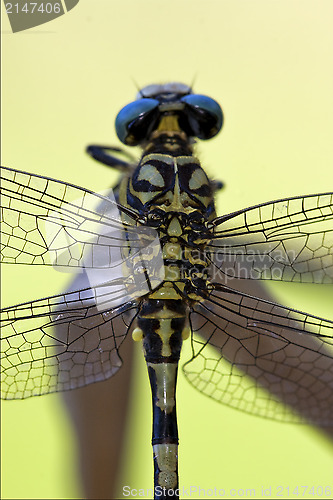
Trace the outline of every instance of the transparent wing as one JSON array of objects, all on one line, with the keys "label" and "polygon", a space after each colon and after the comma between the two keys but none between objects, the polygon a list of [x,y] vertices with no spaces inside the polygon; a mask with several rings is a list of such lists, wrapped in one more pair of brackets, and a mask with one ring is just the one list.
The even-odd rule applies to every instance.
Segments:
[{"label": "transparent wing", "polygon": [[[207,301],[200,305],[194,306],[190,319],[193,335],[192,344],[193,358],[182,367],[190,383],[201,392],[220,402],[249,413],[284,421],[297,421],[301,418],[322,425],[331,425],[333,421],[333,322],[281,306],[265,300],[253,297],[217,284],[216,289],[212,290]],[[280,404],[285,402],[293,411]]]},{"label": "transparent wing", "polygon": [[1,311],[1,327],[2,331],[1,350],[1,397],[5,399],[22,398],[58,391],[73,389],[111,377],[120,367],[122,363],[119,353],[119,348],[129,330],[137,309],[135,301],[128,300],[128,292],[119,279],[107,284],[58,295],[6,308]]},{"label": "transparent wing", "polygon": [[7,168],[1,166],[1,261],[5,263],[36,264],[52,265],[59,268],[108,268],[117,266],[129,256],[156,242],[157,234],[152,228],[140,226],[136,228],[137,214],[117,204],[111,192],[108,198],[85,189],[56,180]]},{"label": "transparent wing", "polygon": [[216,218],[212,223],[214,227],[214,240],[206,247],[211,253],[211,257],[213,262],[212,273],[215,280],[224,281],[230,277],[320,283],[333,283],[333,193],[321,194],[285,199],[256,206],[221,217]]}]

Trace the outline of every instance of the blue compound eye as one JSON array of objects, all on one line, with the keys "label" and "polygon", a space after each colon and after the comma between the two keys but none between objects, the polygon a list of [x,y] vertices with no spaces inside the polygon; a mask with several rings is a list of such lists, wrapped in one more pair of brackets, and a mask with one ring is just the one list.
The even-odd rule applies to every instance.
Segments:
[{"label": "blue compound eye", "polygon": [[159,101],[149,98],[142,98],[127,105],[119,112],[116,118],[115,123],[116,132],[120,141],[125,144],[134,146],[146,139],[155,126],[160,114],[158,109]]},{"label": "blue compound eye", "polygon": [[217,134],[223,126],[223,114],[220,105],[213,99],[204,95],[194,94],[190,94],[181,98],[180,101],[186,105],[180,124],[184,131],[187,131],[188,134],[199,138],[205,140],[209,139]]}]

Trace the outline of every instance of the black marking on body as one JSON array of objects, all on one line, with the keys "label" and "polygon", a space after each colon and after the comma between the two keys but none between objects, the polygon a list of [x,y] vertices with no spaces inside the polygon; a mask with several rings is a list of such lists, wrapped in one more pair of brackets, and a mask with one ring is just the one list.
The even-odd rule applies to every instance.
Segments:
[{"label": "black marking on body", "polygon": [[212,185],[201,166],[199,161],[190,156],[186,156],[175,158],[169,155],[156,154],[152,155],[144,155],[132,176],[128,181],[126,192],[126,205],[131,207],[141,214],[146,213],[150,207],[156,204],[170,203],[170,199],[166,200],[164,198],[168,193],[172,193],[175,188],[176,179],[177,181],[182,199],[187,194],[188,201],[185,200],[184,207],[189,205],[189,203],[196,207],[209,218],[214,212],[213,191]]}]

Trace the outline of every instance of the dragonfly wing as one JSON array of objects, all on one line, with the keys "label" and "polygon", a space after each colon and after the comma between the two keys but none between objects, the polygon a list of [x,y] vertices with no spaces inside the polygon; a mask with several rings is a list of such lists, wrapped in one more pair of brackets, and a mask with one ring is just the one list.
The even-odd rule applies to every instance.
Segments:
[{"label": "dragonfly wing", "polygon": [[[266,301],[217,284],[210,294],[208,301],[194,307],[190,315],[190,320],[193,333],[192,344],[193,358],[182,367],[187,378],[193,386],[213,399],[246,412],[283,421],[296,421],[301,419],[322,425],[332,425],[333,418],[333,322],[319,318]],[[281,404],[286,403],[294,412]]]},{"label": "dragonfly wing", "polygon": [[156,244],[157,232],[152,228],[136,225],[138,215],[116,203],[111,189],[106,197],[82,188],[49,178],[7,168],[1,166],[1,230],[2,234],[1,261],[5,263],[36,264],[51,265],[64,270],[74,268],[115,268],[128,257]]},{"label": "dragonfly wing", "polygon": [[117,279],[115,282],[58,295],[6,308],[1,311],[2,345],[1,375],[2,397],[6,399],[21,398],[57,391],[73,389],[108,378],[115,374],[122,364],[119,349],[129,329],[136,314],[137,308],[135,301],[128,301],[128,296]]},{"label": "dragonfly wing", "polygon": [[224,216],[216,218],[213,222],[215,239],[207,247],[211,254],[213,264],[212,273],[214,280],[226,280],[230,277],[320,283],[333,283],[333,193],[327,193],[280,200],[259,205]]}]

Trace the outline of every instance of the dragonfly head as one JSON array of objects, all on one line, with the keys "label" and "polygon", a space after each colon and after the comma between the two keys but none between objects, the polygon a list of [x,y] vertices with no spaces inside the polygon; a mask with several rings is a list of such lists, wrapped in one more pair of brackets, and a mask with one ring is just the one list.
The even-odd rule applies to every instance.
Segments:
[{"label": "dragonfly head", "polygon": [[223,123],[223,115],[221,107],[215,100],[207,96],[193,93],[190,87],[181,83],[174,82],[161,85],[155,84],[144,87],[137,95],[137,99],[124,107],[117,115],[115,124],[118,137],[124,144],[133,146],[146,143],[154,137],[163,134],[177,134],[188,138],[198,138],[204,140],[210,139],[220,131]]}]

